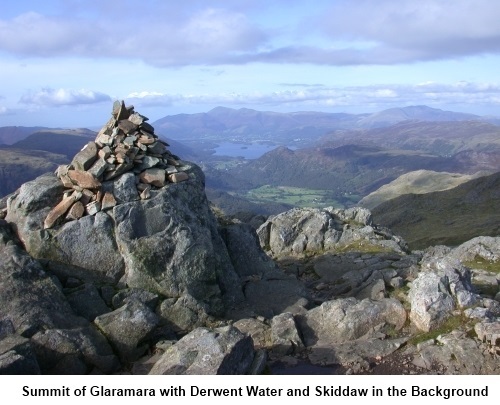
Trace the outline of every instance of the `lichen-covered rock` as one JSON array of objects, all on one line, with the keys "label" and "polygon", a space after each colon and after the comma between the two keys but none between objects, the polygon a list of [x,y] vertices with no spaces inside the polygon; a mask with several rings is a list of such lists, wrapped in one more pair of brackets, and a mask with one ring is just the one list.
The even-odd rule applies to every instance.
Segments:
[{"label": "lichen-covered rock", "polygon": [[468,241],[455,248],[450,252],[450,257],[457,259],[463,262],[468,262],[472,261],[477,257],[484,259],[491,262],[496,262],[500,261],[500,237],[479,236]]},{"label": "lichen-covered rock", "polygon": [[191,295],[186,295],[178,299],[174,298],[167,299],[162,302],[158,310],[161,322],[167,325],[176,332],[185,333],[190,331],[205,324],[210,318],[207,312],[207,308],[194,299]]},{"label": "lichen-covered rock", "polygon": [[451,311],[455,308],[454,300],[449,289],[449,283],[447,278],[432,272],[420,273],[416,280],[412,282],[409,294],[409,298],[411,305],[410,319],[421,331],[427,331],[438,326],[447,318],[451,315]]},{"label": "lichen-covered rock", "polygon": [[251,368],[254,358],[254,350],[252,340],[249,336],[246,336],[234,327],[230,326],[211,330],[204,328],[197,328],[168,349],[152,368],[149,374],[172,375],[186,374],[193,375],[239,375],[246,374]]},{"label": "lichen-covered rock", "polygon": [[100,295],[96,287],[92,284],[86,284],[81,288],[76,289],[67,295],[67,299],[75,313],[85,318],[91,322],[98,316],[111,311]]},{"label": "lichen-covered rock", "polygon": [[368,337],[378,327],[385,325],[391,325],[397,330],[402,328],[406,319],[406,312],[400,302],[395,299],[385,299],[374,301],[367,299],[358,302],[354,297],[325,302],[320,306],[310,310],[304,315],[297,316],[298,323],[306,346],[322,346],[342,343],[364,337]]},{"label": "lichen-covered rock", "polygon": [[271,331],[270,335],[271,339],[271,354],[274,356],[280,356],[297,353],[304,349],[304,345],[297,329],[294,317],[291,313],[283,313],[272,318],[271,323]]},{"label": "lichen-covered rock", "polygon": [[326,250],[332,250],[355,244],[371,246],[377,246],[382,250],[390,250],[398,252],[408,252],[408,247],[403,240],[386,229],[379,228],[371,224],[371,216],[369,210],[362,208],[353,208],[346,210],[342,210],[330,208],[321,209],[309,208],[296,208],[272,217],[262,224],[257,231],[262,248],[274,256],[293,255],[300,255],[306,252],[316,252]]},{"label": "lichen-covered rock", "polygon": [[147,349],[147,346],[138,346],[153,330],[159,322],[159,317],[144,304],[137,301],[131,301],[114,311],[97,317],[94,322],[113,345],[124,361],[130,361],[138,359]]},{"label": "lichen-covered rock", "polygon": [[419,273],[418,277],[412,283],[408,297],[411,305],[410,320],[420,329],[424,331],[428,331],[440,325],[444,320],[450,316],[452,311],[457,307],[463,308],[471,306],[477,303],[481,298],[473,292],[471,281],[471,274],[469,269],[461,265],[458,261],[446,257],[433,260],[426,258],[426,271]]},{"label": "lichen-covered rock", "polygon": [[432,342],[423,346],[416,355],[412,363],[424,369],[431,370],[441,369],[444,374],[453,375],[463,374],[470,375],[475,375],[496,374],[500,373],[500,364],[498,354],[490,353],[485,345],[467,336],[465,332],[461,331],[455,331],[438,337],[436,342]]}]

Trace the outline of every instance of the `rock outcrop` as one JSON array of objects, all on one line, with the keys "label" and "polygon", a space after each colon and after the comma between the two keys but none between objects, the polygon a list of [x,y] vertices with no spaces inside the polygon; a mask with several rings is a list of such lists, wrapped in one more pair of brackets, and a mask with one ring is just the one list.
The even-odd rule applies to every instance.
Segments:
[{"label": "rock outcrop", "polygon": [[329,208],[321,209],[293,209],[269,218],[257,231],[262,248],[275,257],[287,255],[300,255],[308,252],[313,253],[351,247],[355,245],[368,247],[375,246],[382,250],[404,252],[408,250],[405,242],[387,229],[378,227],[372,223],[370,210],[358,207],[345,210]]}]

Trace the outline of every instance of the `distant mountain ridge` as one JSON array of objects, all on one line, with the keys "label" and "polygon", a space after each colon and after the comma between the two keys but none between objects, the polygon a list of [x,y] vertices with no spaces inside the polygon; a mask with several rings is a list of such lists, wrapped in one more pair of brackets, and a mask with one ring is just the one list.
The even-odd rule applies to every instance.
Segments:
[{"label": "distant mountain ridge", "polygon": [[481,119],[478,115],[459,113],[432,108],[425,106],[413,106],[396,109],[391,109],[371,114],[359,114],[312,112],[305,111],[301,112],[281,113],[255,110],[246,108],[234,109],[223,107],[217,107],[205,113],[171,115],[161,118],[153,123],[160,133],[169,138],[183,140],[199,139],[214,140],[256,141],[265,139],[284,144],[298,142],[304,138],[312,141],[331,131],[360,128],[375,128],[387,126],[400,122],[410,120],[439,121],[457,121]]},{"label": "distant mountain ridge", "polygon": [[500,150],[500,127],[483,121],[467,121],[404,121],[383,128],[361,129],[335,131],[323,137],[318,144],[326,147],[339,146],[345,144],[367,144],[392,149],[401,149],[430,152],[436,155],[449,156],[467,150],[483,151]]},{"label": "distant mountain ridge", "polygon": [[12,126],[6,126],[4,127],[0,127],[0,145],[11,145],[21,140],[38,131],[44,130],[48,128],[44,127],[34,127]]}]

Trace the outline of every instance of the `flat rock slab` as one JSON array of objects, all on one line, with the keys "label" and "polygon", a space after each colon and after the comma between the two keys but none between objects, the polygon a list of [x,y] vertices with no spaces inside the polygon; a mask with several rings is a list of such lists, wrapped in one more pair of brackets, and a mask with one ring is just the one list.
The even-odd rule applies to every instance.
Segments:
[{"label": "flat rock slab", "polygon": [[188,374],[193,375],[245,375],[252,365],[254,358],[254,350],[251,338],[245,335],[232,326],[211,330],[204,328],[197,328],[170,347],[153,367],[149,374],[170,375]]},{"label": "flat rock slab", "polygon": [[147,346],[138,347],[139,343],[149,335],[158,324],[159,319],[153,311],[146,305],[137,301],[131,301],[114,311],[97,317],[94,322],[117,350],[122,360],[127,361],[137,360],[146,350]]}]

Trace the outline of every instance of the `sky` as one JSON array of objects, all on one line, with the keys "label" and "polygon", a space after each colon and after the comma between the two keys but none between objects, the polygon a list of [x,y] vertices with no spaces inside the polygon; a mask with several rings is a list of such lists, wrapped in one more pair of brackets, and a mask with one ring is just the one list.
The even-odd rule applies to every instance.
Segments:
[{"label": "sky", "polygon": [[114,100],[123,100],[152,121],[172,114],[205,112],[217,106],[282,112],[307,111],[362,113],[412,105],[422,105],[454,111],[500,116],[500,1],[496,0],[207,0],[140,0],[19,0],[3,3],[0,12],[0,126],[100,127],[108,120]]}]

